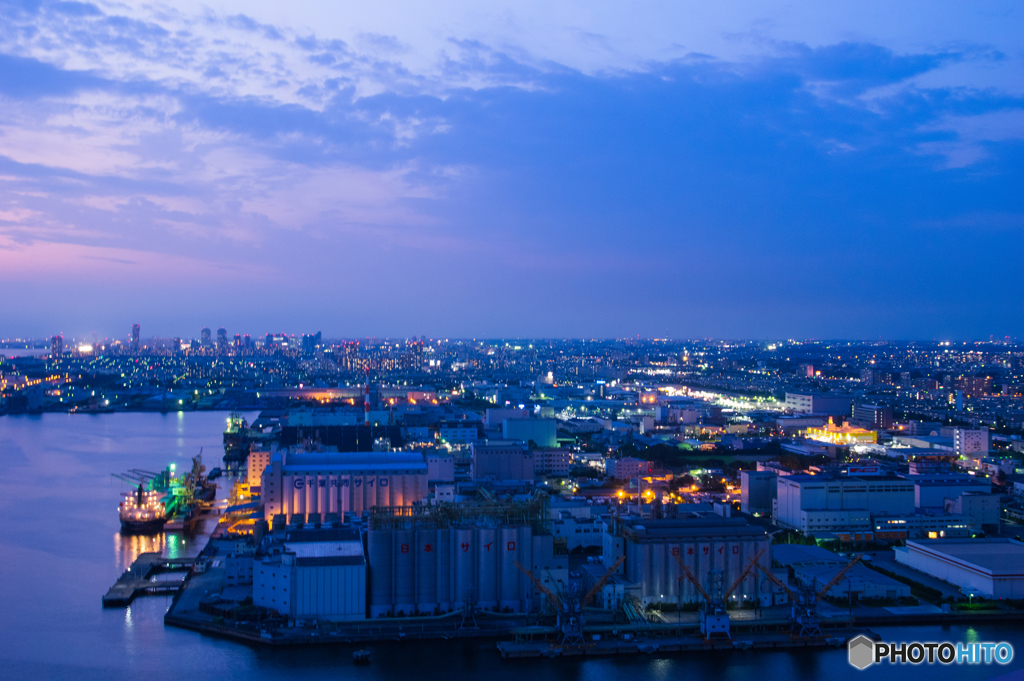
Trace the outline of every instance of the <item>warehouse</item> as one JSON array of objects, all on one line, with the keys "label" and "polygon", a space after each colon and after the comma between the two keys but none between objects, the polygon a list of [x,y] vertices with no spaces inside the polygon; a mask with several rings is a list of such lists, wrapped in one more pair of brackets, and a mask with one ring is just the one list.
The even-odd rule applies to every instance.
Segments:
[{"label": "warehouse", "polygon": [[268,608],[295,619],[342,620],[357,620],[366,618],[366,565],[359,533],[349,527],[317,530],[291,530],[279,541],[272,542],[266,554],[253,561],[253,601],[255,605]]},{"label": "warehouse", "polygon": [[869,539],[873,530],[871,519],[873,515],[896,516],[913,514],[915,507],[915,488],[913,483],[903,479],[885,476],[843,477],[824,475],[796,474],[777,478],[777,500],[776,523],[783,527],[799,530],[805,534],[827,532],[855,532],[855,540]]},{"label": "warehouse", "polygon": [[[610,528],[611,534],[622,536],[626,558],[625,575],[629,581],[640,585],[640,599],[645,605],[654,602],[694,602],[701,599],[697,588],[687,580],[680,580],[681,572],[676,557],[681,558],[686,566],[705,587],[713,570],[720,571],[722,585],[726,590],[736,581],[752,559],[764,549],[758,562],[766,568],[771,568],[770,540],[763,528],[750,526],[742,518],[726,518],[712,513],[684,518],[665,520],[626,518],[619,520]],[[755,572],[747,576],[733,593],[735,600],[767,598],[770,606],[770,585],[762,588],[761,579]],[[617,557],[604,555],[605,564],[610,564]]]},{"label": "warehouse", "polygon": [[336,513],[343,517],[347,513],[361,514],[376,506],[407,506],[422,500],[428,495],[428,466],[422,454],[411,452],[290,452],[286,449],[274,453],[262,476],[261,483],[265,517],[269,520],[284,514],[290,524],[296,515],[302,523],[308,514]]},{"label": "warehouse", "polygon": [[980,594],[986,597],[1016,599],[1024,598],[1024,543],[1010,539],[995,538],[966,540],[950,539],[907,541],[905,547],[895,549],[896,561],[929,575],[960,586],[964,593]]},{"label": "warehouse", "polygon": [[[778,544],[773,547],[773,562],[792,571],[797,582],[818,592],[831,582],[838,572],[847,566],[849,559],[817,546]],[[911,597],[910,587],[871,569],[862,563],[853,566],[837,584],[831,588],[827,597],[847,599],[852,591],[853,599],[886,599],[890,600]]]}]

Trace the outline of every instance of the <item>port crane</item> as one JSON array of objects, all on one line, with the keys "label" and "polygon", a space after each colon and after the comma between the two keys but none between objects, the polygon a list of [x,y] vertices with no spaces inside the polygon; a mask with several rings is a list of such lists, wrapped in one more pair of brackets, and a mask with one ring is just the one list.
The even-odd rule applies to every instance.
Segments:
[{"label": "port crane", "polygon": [[858,554],[848,563],[819,591],[815,592],[812,587],[806,587],[798,594],[766,568],[759,566],[771,583],[785,592],[789,597],[792,605],[791,618],[793,625],[793,633],[799,637],[813,637],[822,635],[817,610],[817,603],[827,595],[829,591],[843,579],[848,571],[861,560],[863,554]]},{"label": "port crane", "polygon": [[762,549],[748,564],[728,590],[722,590],[722,580],[723,574],[721,570],[710,570],[708,577],[708,589],[704,588],[694,574],[677,554],[672,554],[680,568],[680,579],[685,578],[693,584],[703,599],[703,607],[700,612],[700,630],[706,639],[717,638],[730,638],[729,616],[726,605],[727,599],[743,582],[755,567],[759,566],[758,562],[767,549]]},{"label": "port crane", "polygon": [[583,610],[606,583],[625,560],[625,556],[621,556],[590,589],[584,592],[581,573],[572,573],[568,583],[557,595],[541,583],[532,573],[517,562],[513,562],[517,568],[529,577],[536,588],[545,596],[557,615],[557,626],[561,633],[563,645],[578,645],[583,643],[583,635],[584,619]]}]

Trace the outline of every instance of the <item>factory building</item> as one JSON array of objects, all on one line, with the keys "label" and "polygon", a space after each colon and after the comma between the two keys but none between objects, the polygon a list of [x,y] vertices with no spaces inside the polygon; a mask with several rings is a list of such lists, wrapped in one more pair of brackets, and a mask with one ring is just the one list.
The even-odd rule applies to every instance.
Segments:
[{"label": "factory building", "polygon": [[771,514],[777,491],[777,481],[778,475],[773,471],[741,471],[741,509],[743,513],[764,515]]},{"label": "factory building", "polygon": [[851,425],[860,426],[877,430],[887,430],[893,427],[893,411],[891,406],[870,404],[855,404],[852,412]]},{"label": "factory building", "polygon": [[280,542],[273,542],[267,553],[253,561],[253,603],[258,606],[268,608],[298,620],[312,619],[323,620],[360,620],[366,618],[366,565],[359,533],[351,528],[335,528],[320,530],[293,530],[287,533]]},{"label": "factory building", "polygon": [[976,476],[954,475],[933,475],[916,477],[912,476],[905,479],[913,482],[915,487],[915,507],[920,508],[944,508],[947,499],[954,499],[966,492],[991,492],[991,483],[985,480],[979,480]]},{"label": "factory building", "polygon": [[791,393],[787,392],[784,406],[787,411],[803,413],[846,415],[851,415],[852,396],[847,395],[839,395],[831,393]]},{"label": "factory building", "polygon": [[567,449],[539,449],[534,451],[534,470],[537,475],[568,475],[574,466],[574,460],[573,453]]},{"label": "factory building", "polygon": [[263,472],[270,463],[271,455],[271,449],[277,445],[255,443],[250,446],[249,456],[247,458],[247,477],[246,481],[250,488],[254,487],[258,488],[261,484],[261,480]]},{"label": "factory building", "polygon": [[871,515],[901,516],[914,514],[915,485],[907,480],[888,476],[868,477],[836,477],[825,475],[798,474],[789,476],[782,476],[777,479],[776,523],[783,527],[795,529],[805,533],[849,531],[859,534],[872,532]]},{"label": "factory building", "polygon": [[653,463],[644,460],[632,457],[620,457],[622,458],[608,460],[606,463],[606,468],[608,476],[619,480],[627,480],[645,475],[653,471]]},{"label": "factory building", "polygon": [[452,484],[455,480],[455,464],[453,455],[446,453],[432,453],[426,455],[426,459],[428,476],[428,484],[432,490],[438,484]]},{"label": "factory building", "polygon": [[560,514],[559,518],[551,522],[551,532],[555,538],[564,540],[566,550],[571,552],[578,549],[597,548],[603,546],[604,523],[598,517],[577,517],[568,512]]},{"label": "factory building", "polygon": [[488,444],[474,443],[470,446],[471,454],[472,480],[517,481],[525,480],[534,481],[534,454],[526,449],[520,441],[492,442]]},{"label": "factory building", "polygon": [[1001,505],[999,496],[993,493],[972,491],[963,493],[952,499],[946,499],[944,508],[946,513],[964,518],[971,532],[998,531],[1001,511]]},{"label": "factory building", "polygon": [[[849,563],[848,559],[816,546],[807,546],[791,544],[778,544],[773,547],[773,562],[791,570],[797,582],[819,592]],[[892,599],[911,597],[910,587],[863,565],[859,564],[851,568],[840,582],[831,588],[827,595],[833,598],[873,598]]]},{"label": "factory building", "polygon": [[538,448],[557,448],[557,420],[553,418],[507,418],[502,420],[502,437],[507,440],[520,440],[525,443],[533,441]]},{"label": "factory building", "polygon": [[343,517],[347,513],[361,514],[376,506],[404,506],[422,501],[428,495],[428,468],[422,454],[409,452],[368,452],[364,453],[312,452],[289,453],[286,449],[273,454],[261,478],[261,483],[265,517],[269,520],[278,515],[284,515],[290,524],[297,515],[301,523],[307,514],[338,514]]},{"label": "factory building", "polygon": [[[758,562],[766,568],[771,568],[770,540],[763,528],[750,526],[740,518],[725,518],[712,513],[691,517],[667,520],[628,518],[618,520],[610,529],[612,534],[622,536],[626,558],[625,577],[631,582],[639,585],[639,598],[645,605],[654,602],[697,602],[701,597],[695,586],[685,579],[679,580],[681,572],[675,557],[679,557],[705,588],[713,574],[720,574],[722,589],[728,589],[760,551],[765,551]],[[767,598],[766,604],[771,605],[770,585],[763,587],[761,578],[756,574],[748,574],[741,585],[732,593],[737,602],[743,599],[756,600]],[[604,561],[608,564],[615,559],[605,554]]]},{"label": "factory building", "polygon": [[[940,509],[929,509],[925,511],[899,517],[877,516],[872,519],[874,527],[874,536],[862,536],[860,539],[867,540],[873,539],[878,541],[895,542],[908,539],[965,538],[970,536],[970,528],[968,519],[961,515],[951,515]],[[851,532],[837,532],[836,537],[843,541],[855,541]]]},{"label": "factory building", "polygon": [[1024,599],[1024,543],[1010,539],[996,538],[990,539],[956,540],[931,540],[907,541],[905,547],[896,547],[895,552],[896,561],[917,570],[959,586],[965,594],[981,595],[990,598]]}]

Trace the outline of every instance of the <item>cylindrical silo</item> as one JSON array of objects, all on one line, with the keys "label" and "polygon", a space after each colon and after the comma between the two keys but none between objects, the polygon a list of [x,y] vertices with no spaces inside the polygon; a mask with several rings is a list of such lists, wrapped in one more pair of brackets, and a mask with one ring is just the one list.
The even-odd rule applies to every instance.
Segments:
[{"label": "cylindrical silo", "polygon": [[497,576],[497,555],[498,551],[497,540],[497,531],[493,528],[477,528],[477,534],[478,538],[476,543],[477,555],[477,575],[476,579],[479,607],[490,609],[497,605],[498,601]]},{"label": "cylindrical silo", "polygon": [[370,601],[370,618],[384,614],[391,610],[393,605],[392,590],[392,553],[393,531],[375,531],[371,530],[368,534],[368,546]]},{"label": "cylindrical silo", "polygon": [[451,551],[453,558],[455,579],[452,600],[456,609],[464,607],[468,601],[475,601],[478,597],[475,583],[475,555],[473,551],[474,534],[471,528],[461,528],[453,531],[453,541]]},{"label": "cylindrical silo", "polygon": [[452,530],[443,529],[436,532],[437,538],[436,554],[437,566],[437,598],[440,608],[445,611],[452,607],[452,585],[453,579],[452,570],[451,537]]},{"label": "cylindrical silo", "polygon": [[415,569],[414,556],[416,536],[414,530],[396,530],[394,551],[395,561],[394,599],[396,612],[403,612],[407,614],[415,610]]},{"label": "cylindrical silo", "polygon": [[665,582],[665,562],[668,557],[667,544],[663,543],[651,544],[651,597],[659,602],[663,600],[666,595]]},{"label": "cylindrical silo", "polygon": [[420,611],[426,613],[432,613],[438,604],[437,591],[437,560],[438,556],[437,535],[437,530],[431,529],[422,529],[417,532],[418,537],[416,545],[418,567],[417,568],[417,606]]},{"label": "cylindrical silo", "polygon": [[315,476],[305,476],[305,513],[308,515],[316,512],[316,480]]},{"label": "cylindrical silo", "polygon": [[[532,554],[533,544],[532,528],[528,526],[518,527],[517,562],[527,570],[532,570],[533,566]],[[520,602],[516,608],[516,612],[529,612],[532,608],[532,600],[530,595],[532,591],[532,583],[522,571],[516,569],[517,579],[516,585],[517,592],[516,599]]]},{"label": "cylindrical silo", "polygon": [[518,555],[518,548],[520,544],[519,535],[517,528],[509,527],[504,527],[499,530],[500,538],[499,554],[500,574],[500,585],[499,608],[509,608],[515,611],[519,609],[519,580],[520,572],[515,565]]},{"label": "cylindrical silo", "polygon": [[[684,604],[695,600],[696,590],[687,578],[683,574],[682,570],[677,566],[674,574],[681,578],[679,585],[681,596],[681,600]],[[695,544],[686,543],[681,546],[680,556],[684,564],[692,572],[695,570],[696,558]]]}]

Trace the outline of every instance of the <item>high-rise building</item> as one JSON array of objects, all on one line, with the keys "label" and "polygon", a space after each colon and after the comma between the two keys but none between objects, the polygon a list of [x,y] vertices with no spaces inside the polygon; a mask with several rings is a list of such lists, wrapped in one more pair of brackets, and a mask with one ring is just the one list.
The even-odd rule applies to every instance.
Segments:
[{"label": "high-rise building", "polygon": [[211,347],[212,343],[212,338],[211,329],[204,327],[201,331],[201,345],[205,348]]},{"label": "high-rise building", "polygon": [[182,349],[182,342],[181,338],[174,338],[172,342],[172,350],[175,355],[181,354]]},{"label": "high-rise building", "polygon": [[892,408],[890,406],[869,404],[854,404],[851,424],[881,430],[892,428],[893,420]]},{"label": "high-rise building", "polygon": [[957,428],[954,431],[954,452],[958,458],[972,458],[979,455],[985,456],[989,449],[989,428],[983,428],[972,430]]},{"label": "high-rise building", "polygon": [[137,323],[133,323],[131,329],[130,349],[132,354],[138,354],[140,350],[140,325]]},{"label": "high-rise building", "polygon": [[222,353],[226,351],[228,344],[227,332],[225,328],[219,328],[217,331],[217,347],[218,351]]},{"label": "high-rise building", "polygon": [[51,359],[57,359],[63,356],[63,339],[62,334],[51,336]]}]

